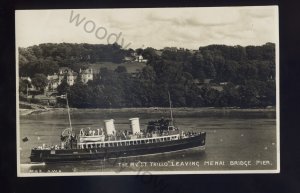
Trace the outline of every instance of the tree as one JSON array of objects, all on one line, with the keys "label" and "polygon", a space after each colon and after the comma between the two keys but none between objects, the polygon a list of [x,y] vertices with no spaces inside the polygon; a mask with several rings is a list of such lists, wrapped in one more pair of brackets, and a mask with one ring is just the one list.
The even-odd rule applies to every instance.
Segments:
[{"label": "tree", "polygon": [[141,55],[143,53],[143,49],[141,48],[139,48],[135,50],[137,54],[137,55]]},{"label": "tree", "polygon": [[240,100],[238,91],[235,86],[235,85],[229,82],[225,87],[224,85],[224,90],[221,92],[220,93],[218,101],[218,105],[222,107],[228,107],[239,106],[240,102],[239,103],[239,98]]},{"label": "tree", "polygon": [[206,106],[216,106],[218,102],[219,96],[220,92],[214,89],[209,86],[204,86],[206,87],[201,88],[201,91],[200,92]]},{"label": "tree", "polygon": [[115,72],[120,73],[127,73],[127,68],[124,66],[118,66],[115,70]]},{"label": "tree", "polygon": [[25,81],[20,79],[19,82],[19,92],[23,94],[26,94],[27,90],[27,84],[29,84]]},{"label": "tree", "polygon": [[44,90],[48,83],[47,77],[43,74],[35,74],[33,78],[32,79],[32,84],[39,90],[43,92],[44,92]]},{"label": "tree", "polygon": [[151,62],[158,59],[159,57],[156,53],[154,48],[148,47],[144,50],[143,50],[142,54],[143,58],[147,59],[149,64]]},{"label": "tree", "polygon": [[57,88],[57,90],[59,95],[63,95],[67,93],[69,93],[70,89],[70,87],[68,83],[67,82],[67,76],[65,75],[61,83]]},{"label": "tree", "polygon": [[83,70],[87,69],[89,64],[86,62],[79,62],[77,63],[72,63],[70,66],[71,69],[78,73],[81,71],[79,70]]},{"label": "tree", "polygon": [[250,85],[241,85],[238,90],[240,98],[240,104],[239,106],[243,108],[256,107],[259,105],[259,101],[257,97],[258,97],[258,92],[254,86]]},{"label": "tree", "polygon": [[[83,84],[79,83],[75,83],[72,87],[69,88],[69,94],[70,102],[71,106],[81,108],[89,108],[93,107],[92,101],[90,100],[91,94],[89,91],[87,86]],[[66,92],[68,92],[67,90]]]},{"label": "tree", "polygon": [[[99,74],[95,75],[93,81],[83,84],[78,76],[74,85],[70,87],[65,76],[57,89],[60,94],[70,93],[72,105],[78,107],[122,107],[151,106],[169,106],[167,92],[171,93],[173,106],[240,106],[245,108],[252,107],[272,105],[276,104],[275,63],[275,44],[269,43],[261,46],[249,46],[245,47],[239,46],[213,45],[200,47],[198,51],[182,49],[175,51],[166,49],[159,54],[157,50],[149,47],[145,49],[137,49],[136,53],[141,55],[148,60],[147,65],[135,74],[128,73],[125,65],[119,65],[114,71],[102,67]],[[105,62],[103,61],[118,63],[126,56],[132,56],[135,51],[131,49],[125,50],[117,44],[104,45],[98,44],[73,44],[65,43],[57,44],[47,43],[19,49],[19,76],[27,76],[31,78],[39,74],[46,76],[57,72],[59,67],[70,67],[76,72],[87,67],[90,63]],[[208,78],[214,79],[214,84],[222,82],[230,82],[220,91],[213,89],[211,83],[203,85],[203,80]],[[40,81],[38,77],[34,79],[35,86],[42,91],[46,81]],[[25,92],[25,84],[20,81],[20,92]]]}]

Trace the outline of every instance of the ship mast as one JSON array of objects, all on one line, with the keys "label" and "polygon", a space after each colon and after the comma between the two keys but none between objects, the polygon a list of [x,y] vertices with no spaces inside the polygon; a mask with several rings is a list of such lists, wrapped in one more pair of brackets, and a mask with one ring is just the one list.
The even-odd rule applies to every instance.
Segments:
[{"label": "ship mast", "polygon": [[72,131],[72,126],[71,122],[70,111],[69,107],[67,93],[66,95],[66,99],[67,105],[68,115],[70,127],[71,133]]},{"label": "ship mast", "polygon": [[169,104],[170,105],[169,109],[170,107],[170,112],[171,122],[172,126],[174,126],[173,121],[173,117],[172,108],[172,104],[169,90],[168,92]]}]

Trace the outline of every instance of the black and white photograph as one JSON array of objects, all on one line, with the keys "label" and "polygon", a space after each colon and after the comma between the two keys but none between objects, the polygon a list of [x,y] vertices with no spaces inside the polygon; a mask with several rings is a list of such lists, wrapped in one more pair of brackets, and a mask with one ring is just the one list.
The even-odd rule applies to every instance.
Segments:
[{"label": "black and white photograph", "polygon": [[279,82],[279,43],[278,6],[237,6],[235,7],[187,7],[165,8],[63,9],[15,10],[16,68],[16,134],[17,173],[19,177],[109,175],[193,174],[280,173]]}]

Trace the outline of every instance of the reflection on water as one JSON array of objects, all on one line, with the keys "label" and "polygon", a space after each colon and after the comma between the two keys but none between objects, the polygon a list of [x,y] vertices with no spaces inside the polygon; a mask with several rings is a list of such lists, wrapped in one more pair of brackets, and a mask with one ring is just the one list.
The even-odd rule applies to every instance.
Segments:
[{"label": "reflection on water", "polygon": [[[179,109],[174,109],[175,124],[181,129],[187,131],[206,131],[207,135],[205,152],[197,150],[187,150],[173,153],[106,160],[101,160],[82,162],[49,164],[45,165],[33,165],[29,163],[30,148],[44,144],[54,145],[60,143],[60,135],[62,130],[68,126],[68,119],[66,115],[66,111],[57,111],[36,115],[24,116],[20,118],[20,152],[21,172],[100,172],[114,172],[147,170],[148,171],[196,171],[219,170],[265,170],[276,169],[276,120],[274,111],[254,111],[211,109],[188,109],[183,108]],[[134,117],[139,117],[142,129],[146,127],[146,123],[150,120],[166,117],[170,114],[167,109],[152,109],[147,109],[73,109],[71,112],[73,128],[78,132],[82,128],[90,127],[95,128],[104,127],[103,119],[114,118],[117,130],[122,130],[129,129],[129,123],[128,119]],[[30,140],[26,142],[21,141],[26,137]]]}]

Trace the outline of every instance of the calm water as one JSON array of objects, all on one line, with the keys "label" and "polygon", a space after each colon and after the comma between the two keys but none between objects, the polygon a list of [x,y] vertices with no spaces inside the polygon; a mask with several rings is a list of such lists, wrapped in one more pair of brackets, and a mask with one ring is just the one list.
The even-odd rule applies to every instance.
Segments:
[{"label": "calm water", "polygon": [[[22,116],[20,119],[20,151],[21,173],[34,172],[100,172],[107,172],[134,171],[142,170],[145,171],[193,171],[222,170],[265,170],[276,169],[276,124],[275,111],[261,111],[257,110],[253,111],[211,109],[207,108],[189,109],[181,108],[183,109],[174,109],[175,124],[182,130],[207,131],[206,148],[205,153],[198,150],[188,150],[180,152],[156,155],[127,158],[123,158],[112,160],[101,160],[84,162],[43,165],[29,164],[30,148],[44,144],[59,144],[61,131],[68,126],[67,110],[61,111],[54,111],[36,115]],[[103,119],[114,118],[116,130],[129,129],[129,118],[136,117],[140,117],[141,128],[145,128],[146,124],[149,120],[158,119],[164,116],[167,117],[169,113],[167,109],[79,109],[72,109],[71,114],[73,127],[77,132],[81,128],[85,128],[89,127],[94,128],[104,127]],[[30,140],[26,142],[21,141],[25,136]]]}]

